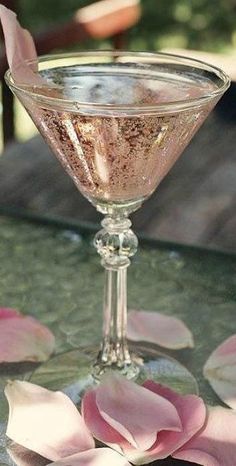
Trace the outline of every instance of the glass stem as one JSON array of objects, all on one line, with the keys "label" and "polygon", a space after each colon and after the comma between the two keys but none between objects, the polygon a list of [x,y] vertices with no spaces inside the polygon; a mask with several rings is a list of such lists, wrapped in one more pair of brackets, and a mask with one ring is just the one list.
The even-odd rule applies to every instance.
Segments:
[{"label": "glass stem", "polygon": [[103,332],[103,339],[101,348],[94,366],[94,377],[99,379],[102,374],[108,370],[117,370],[128,377],[133,378],[137,373],[137,368],[130,355],[126,339],[127,319],[127,269],[130,264],[130,257],[134,255],[137,249],[138,242],[136,237],[130,228],[131,224],[130,220],[125,217],[106,217],[102,222],[103,229],[99,231],[95,237],[95,245],[102,258],[102,264],[105,270],[104,309]]},{"label": "glass stem", "polygon": [[102,361],[106,363],[110,362],[111,364],[115,363],[119,366],[121,366],[125,363],[130,363],[131,359],[129,353],[126,340],[127,312],[127,268],[125,267],[114,270],[115,269],[105,267],[105,279],[104,302],[103,340],[103,350],[101,355]]}]

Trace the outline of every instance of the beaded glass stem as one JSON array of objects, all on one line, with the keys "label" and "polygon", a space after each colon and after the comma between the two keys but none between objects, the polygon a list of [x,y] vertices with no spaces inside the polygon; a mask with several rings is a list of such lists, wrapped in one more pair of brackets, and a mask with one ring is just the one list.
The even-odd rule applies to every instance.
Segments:
[{"label": "beaded glass stem", "polygon": [[96,378],[101,376],[107,368],[115,368],[125,375],[129,378],[133,378],[138,372],[138,367],[132,359],[128,347],[126,338],[127,318],[127,269],[130,264],[130,259],[136,252],[138,244],[137,237],[130,228],[131,222],[127,217],[111,217],[107,216],[102,222],[103,229],[96,234],[94,242],[98,252],[102,258],[102,264],[105,269],[105,277],[103,327],[103,338],[102,347],[95,364],[93,373]]}]

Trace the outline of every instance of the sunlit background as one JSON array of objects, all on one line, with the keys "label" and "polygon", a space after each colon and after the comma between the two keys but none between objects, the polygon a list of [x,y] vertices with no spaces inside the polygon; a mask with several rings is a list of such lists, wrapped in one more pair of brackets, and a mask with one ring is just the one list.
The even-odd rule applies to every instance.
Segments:
[{"label": "sunlit background", "polygon": [[[130,39],[130,47],[134,49],[148,49],[155,50],[164,47],[182,47],[207,50],[217,52],[228,51],[236,46],[236,0],[141,0],[143,12],[141,22],[129,33]],[[61,23],[69,19],[76,9],[91,4],[95,0],[20,0],[21,17],[26,27],[34,31],[41,30],[57,21]],[[90,47],[95,44],[90,42],[81,44],[80,47]],[[97,44],[101,47],[109,47],[109,42],[104,42]]]}]

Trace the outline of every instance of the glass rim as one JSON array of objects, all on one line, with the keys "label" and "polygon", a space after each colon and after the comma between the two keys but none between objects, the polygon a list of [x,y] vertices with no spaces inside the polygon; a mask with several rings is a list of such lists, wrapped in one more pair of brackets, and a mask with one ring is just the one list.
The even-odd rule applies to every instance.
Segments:
[{"label": "glass rim", "polygon": [[[29,91],[29,83],[17,84],[13,79],[10,68],[5,72],[5,80],[8,86],[13,90],[22,92],[26,95],[35,97],[42,101],[47,102],[60,104],[64,103],[69,105],[73,104],[84,109],[92,109],[110,111],[116,111],[120,112],[127,111],[129,112],[138,110],[155,112],[159,111],[182,110],[202,105],[222,95],[229,88],[231,81],[228,75],[221,69],[213,65],[201,60],[176,54],[161,52],[154,52],[119,50],[98,50],[94,50],[41,55],[35,60],[27,60],[26,63],[32,64],[45,63],[49,61],[71,58],[82,57],[102,56],[107,57],[126,57],[153,59],[158,58],[163,59],[163,64],[165,64],[164,60],[166,59],[166,65],[168,65],[167,60],[175,60],[177,64],[184,65],[211,72],[221,80],[221,87],[204,93],[199,97],[166,102],[164,103],[125,104],[108,104],[88,102],[81,102],[72,98],[61,98],[44,95],[36,91],[38,86],[33,85]],[[154,65],[156,63],[149,63]]]}]

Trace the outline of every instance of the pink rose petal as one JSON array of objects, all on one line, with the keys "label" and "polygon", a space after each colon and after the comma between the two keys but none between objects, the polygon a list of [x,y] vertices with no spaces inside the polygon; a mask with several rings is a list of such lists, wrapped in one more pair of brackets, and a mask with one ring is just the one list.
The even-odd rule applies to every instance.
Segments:
[{"label": "pink rose petal", "polygon": [[[146,464],[158,459],[166,458],[182,446],[205,425],[206,411],[204,403],[199,397],[192,395],[182,396],[167,388],[154,382],[148,381],[142,387],[121,377],[109,375],[99,387],[86,393],[82,401],[82,414],[87,426],[96,438],[119,452],[124,454],[129,461],[134,464]],[[174,411],[169,410],[171,405]],[[155,441],[150,447],[154,437]],[[178,418],[178,424],[174,424]]]},{"label": "pink rose petal", "polygon": [[172,454],[177,449],[184,444],[203,427],[206,417],[206,408],[202,399],[194,395],[180,395],[169,388],[151,381],[148,381],[143,384],[146,388],[163,397],[174,405],[180,417],[182,425],[182,432],[167,432],[163,431],[158,434],[156,444],[145,454],[149,462],[164,458]]},{"label": "pink rose petal", "polygon": [[178,451],[172,455],[174,458],[186,461],[194,462],[203,466],[234,466],[236,463],[236,412],[217,406],[219,407],[209,408],[209,415],[204,429],[202,429],[201,433],[194,437]]},{"label": "pink rose petal", "polygon": [[134,310],[129,312],[128,317],[128,324],[127,335],[130,340],[135,341],[144,341],[156,344],[169,349],[179,349],[187,347],[193,347],[194,345],[192,333],[181,320],[171,316],[167,316],[157,312],[145,311],[136,311]]},{"label": "pink rose petal", "polygon": [[0,20],[2,25],[5,41],[6,52],[8,63],[14,79],[18,82],[23,82],[24,84],[37,85],[42,84],[43,80],[39,75],[34,72],[35,64],[30,66],[26,62],[26,60],[36,60],[37,56],[35,46],[31,34],[26,30],[21,27],[14,12],[2,5],[0,5]]},{"label": "pink rose petal", "polygon": [[0,308],[0,362],[15,362],[26,361],[41,362],[46,361],[53,352],[55,348],[55,338],[48,328],[38,322],[35,318],[21,315],[18,311],[8,308]]},{"label": "pink rose petal", "polygon": [[53,461],[60,459],[69,455],[93,448],[94,448],[94,441],[85,424],[83,419],[73,403],[66,395],[60,392],[53,392],[28,382],[15,381],[9,382],[6,387],[5,392],[9,405],[9,416],[6,435],[19,444]]},{"label": "pink rose petal", "polygon": [[222,400],[233,409],[236,409],[236,335],[233,335],[226,340],[219,346],[214,350],[206,362],[204,366],[203,371],[205,377],[209,382],[213,389]]},{"label": "pink rose petal", "polygon": [[96,390],[96,404],[101,415],[108,424],[112,427],[132,445],[137,448],[142,449],[148,449],[155,443],[158,430],[167,430],[180,431],[182,427],[178,414],[174,406],[167,400],[155,394],[143,387],[116,374],[106,378],[105,383],[101,383]]},{"label": "pink rose petal", "polygon": [[154,461],[163,459],[169,456],[200,431],[205,422],[206,416],[206,409],[202,400],[198,397],[194,395],[188,395],[182,396],[168,388],[152,381],[148,381],[143,384],[147,388],[162,396],[173,404],[176,408],[180,417],[183,427],[181,432],[167,431],[162,431],[158,433],[156,443],[148,450],[143,452],[130,447],[128,443],[122,445],[123,453],[131,463],[138,464],[148,464]]},{"label": "pink rose petal", "polygon": [[[109,445],[114,444],[120,444],[124,442],[124,437],[120,434],[104,420],[101,416],[96,403],[96,390],[94,389],[86,392],[83,398],[82,405],[82,415],[89,429],[96,438],[104,443]],[[123,451],[120,448],[119,451]]]},{"label": "pink rose petal", "polygon": [[47,466],[131,466],[127,459],[118,453],[111,449],[107,448],[97,448],[73,455],[53,463]]},{"label": "pink rose petal", "polygon": [[170,431],[177,432],[182,430],[182,425],[175,406],[166,398],[159,395],[120,376],[112,374],[106,377],[102,384],[96,388],[86,393],[82,401],[82,414],[89,429],[96,438],[106,444],[125,455],[129,461],[139,464],[143,464],[151,461],[148,454],[150,447],[156,444],[156,440],[163,431]]}]

